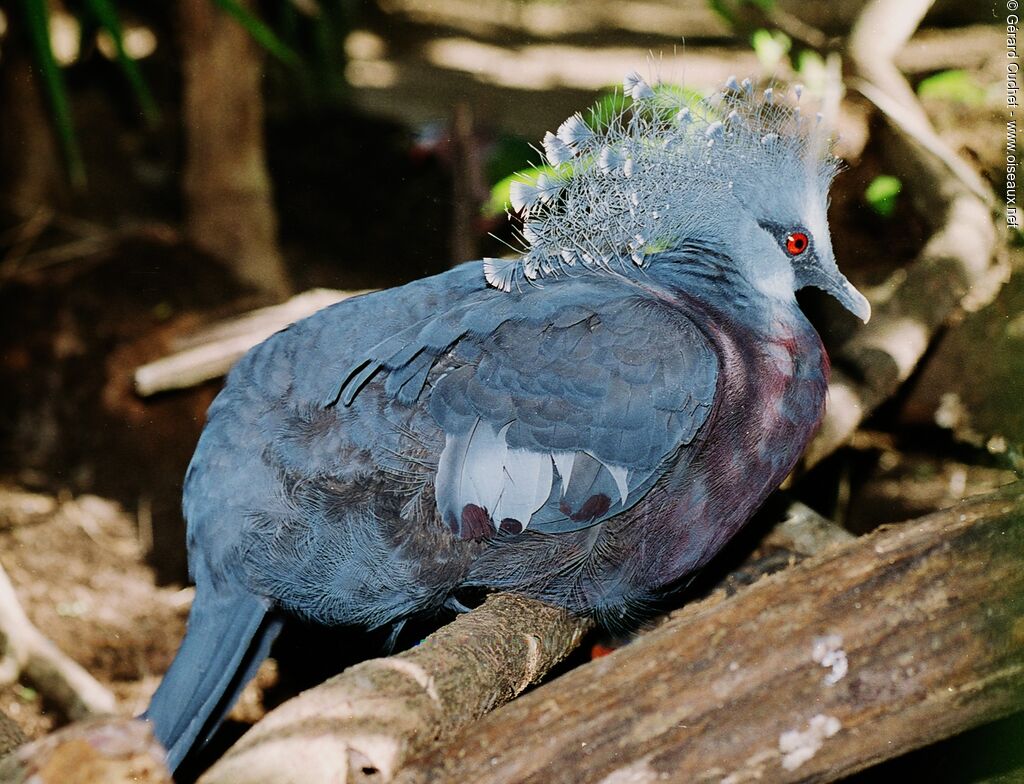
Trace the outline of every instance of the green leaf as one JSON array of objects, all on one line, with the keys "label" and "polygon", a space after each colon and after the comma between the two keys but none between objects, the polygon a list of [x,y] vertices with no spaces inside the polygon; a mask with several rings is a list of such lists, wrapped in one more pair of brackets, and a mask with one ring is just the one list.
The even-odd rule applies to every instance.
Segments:
[{"label": "green leaf", "polygon": [[509,175],[517,172],[532,164],[539,165],[543,162],[541,156],[535,148],[523,138],[509,135],[502,135],[497,138],[485,161],[485,175],[487,183],[496,183]]},{"label": "green leaf", "polygon": [[[708,107],[703,105],[704,97],[700,92],[694,89],[675,84],[654,84],[653,89],[657,98],[650,103],[650,109],[659,115],[662,120],[670,121],[682,105],[707,113]],[[611,87],[586,111],[582,112],[582,116],[587,124],[597,133],[603,132],[615,118],[622,116],[633,106],[633,100],[623,94],[621,88]]]},{"label": "green leaf", "polygon": [[889,217],[894,212],[898,195],[902,189],[902,183],[897,177],[890,175],[879,175],[868,186],[865,191],[865,199],[871,208],[880,216]]},{"label": "green leaf", "polygon": [[563,176],[570,167],[564,164],[558,168],[548,165],[538,165],[524,170],[518,171],[502,179],[492,186],[489,199],[483,206],[482,211],[485,216],[498,216],[504,213],[510,202],[510,191],[512,182],[535,182],[542,173],[554,177]]},{"label": "green leaf", "polygon": [[295,51],[280,39],[274,31],[251,12],[240,4],[237,0],[213,0],[214,4],[233,17],[264,50],[284,64],[295,68],[301,64],[301,59]]},{"label": "green leaf", "polygon": [[23,9],[44,89],[51,106],[56,134],[65,159],[69,180],[74,188],[81,189],[86,185],[85,169],[78,143],[63,75],[53,53],[49,31],[49,14],[46,0],[21,0]]},{"label": "green leaf", "polygon": [[596,103],[586,112],[582,114],[585,121],[594,131],[599,132],[607,128],[614,118],[621,115],[631,104],[631,100],[624,95],[620,89],[612,89],[611,91],[600,97]]},{"label": "green leaf", "polygon": [[731,8],[722,0],[707,0],[707,4],[711,9],[724,23],[730,27],[735,27],[737,22],[736,17]]},{"label": "green leaf", "polygon": [[751,36],[752,47],[764,71],[774,72],[786,57],[791,49],[792,43],[790,38],[780,31],[771,31],[764,29],[756,29]]},{"label": "green leaf", "polygon": [[127,55],[123,43],[123,31],[117,12],[109,0],[85,0],[85,5],[101,28],[109,35],[115,46],[118,63],[129,82],[134,93],[146,122],[152,126],[159,122],[160,113],[156,103],[135,61]]},{"label": "green leaf", "polygon": [[828,70],[824,59],[818,52],[808,49],[804,49],[799,53],[797,71],[805,87],[810,95],[820,96],[824,94],[828,77]]},{"label": "green leaf", "polygon": [[[510,201],[510,189],[513,181],[533,182],[542,173],[551,176],[565,177],[572,174],[572,166],[568,163],[556,168],[542,163],[530,163],[529,156],[524,156],[527,160],[522,157],[512,165],[519,168],[492,186],[489,198],[482,208],[483,215],[497,216],[503,213]],[[710,116],[713,112],[704,102],[704,97],[699,91],[673,84],[658,84],[653,87],[656,97],[650,106],[651,110],[663,115],[662,120],[671,122],[681,106],[688,106]],[[599,134],[605,132],[610,124],[633,106],[633,99],[626,96],[618,88],[610,88],[586,111],[581,113],[588,126]],[[592,161],[583,160],[583,165],[589,165]],[[502,165],[509,166],[506,159]]]},{"label": "green leaf", "polygon": [[972,74],[964,70],[947,70],[935,74],[924,79],[918,84],[917,93],[921,99],[935,99],[959,103],[970,106],[976,106],[984,104],[987,97],[986,90],[976,82]]},{"label": "green leaf", "polygon": [[686,106],[693,110],[706,114],[710,112],[710,107],[705,104],[705,96],[698,90],[677,84],[664,83],[653,86],[656,98],[653,103],[653,110],[665,121],[672,121],[681,107]]}]

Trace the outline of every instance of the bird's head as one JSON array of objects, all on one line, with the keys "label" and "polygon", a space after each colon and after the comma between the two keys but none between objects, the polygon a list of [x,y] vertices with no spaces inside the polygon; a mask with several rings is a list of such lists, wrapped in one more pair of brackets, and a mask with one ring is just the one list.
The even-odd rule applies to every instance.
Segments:
[{"label": "bird's head", "polygon": [[779,209],[756,214],[758,225],[773,238],[781,250],[792,276],[786,275],[787,280],[791,280],[793,292],[809,285],[818,288],[833,296],[843,307],[866,323],[871,315],[870,303],[839,270],[834,257],[827,223],[822,208],[805,210],[801,213],[785,213]]},{"label": "bird's head", "polygon": [[[756,95],[748,80],[741,85],[731,79],[716,103],[722,121],[715,123],[704,164],[728,182],[739,206],[772,238],[782,253],[785,264],[770,264],[755,273],[753,283],[764,287],[791,286],[793,291],[812,285],[835,297],[846,309],[867,323],[870,316],[870,303],[838,269],[833,251],[827,216],[829,186],[838,169],[838,161],[829,153],[829,141],[819,115],[805,118],[798,107],[784,101],[770,89]],[[799,101],[799,87],[794,93]]]},{"label": "bird's head", "polygon": [[623,89],[628,105],[614,117],[575,114],[542,140],[548,167],[512,185],[511,206],[521,219],[526,249],[518,260],[485,259],[484,271],[490,285],[507,290],[519,282],[567,273],[573,268],[613,271],[623,265],[646,266],[648,258],[706,237],[732,247],[731,257],[747,281],[770,296],[789,297],[804,285],[822,288],[865,322],[871,313],[869,303],[837,269],[827,223],[828,189],[837,167],[815,118],[803,118],[799,108],[777,98],[772,90],[755,91],[751,82],[728,81],[723,92],[708,100],[674,86],[650,86],[635,72],[624,79]]}]

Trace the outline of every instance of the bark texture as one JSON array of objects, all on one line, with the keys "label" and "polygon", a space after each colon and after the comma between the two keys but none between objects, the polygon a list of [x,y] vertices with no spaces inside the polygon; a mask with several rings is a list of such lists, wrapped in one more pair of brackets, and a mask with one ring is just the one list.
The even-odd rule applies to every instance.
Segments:
[{"label": "bark texture", "polygon": [[562,611],[515,595],[499,594],[488,598],[480,608],[455,620],[412,649],[397,656],[367,661],[304,693],[268,714],[199,780],[201,784],[337,784],[341,782],[388,782],[408,758],[454,739],[465,726],[523,691],[575,648],[589,624]]},{"label": "bark texture", "polygon": [[829,781],[1020,709],[1024,701],[1024,488],[1020,483],[950,509],[872,534],[769,577],[725,600],[710,599],[677,612],[668,623],[621,650],[577,669],[488,716],[468,729],[456,744],[403,771],[395,780],[407,784],[423,782],[573,782],[738,782]]},{"label": "bark texture", "polygon": [[[277,224],[265,159],[260,50],[240,25],[208,0],[183,0],[179,5],[182,41],[184,81],[182,103],[187,151],[184,179],[187,231],[195,245],[230,262],[242,280],[280,299],[288,293],[289,285],[277,242]],[[240,0],[243,6],[251,7],[251,0]]]}]

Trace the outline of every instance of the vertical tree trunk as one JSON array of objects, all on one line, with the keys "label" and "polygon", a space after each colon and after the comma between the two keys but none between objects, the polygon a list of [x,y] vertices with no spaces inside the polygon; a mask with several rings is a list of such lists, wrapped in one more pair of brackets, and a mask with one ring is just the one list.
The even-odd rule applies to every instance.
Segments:
[{"label": "vertical tree trunk", "polygon": [[242,280],[281,298],[288,293],[289,285],[277,242],[277,226],[264,154],[263,109],[261,89],[261,52],[242,27],[208,0],[180,0],[184,81],[183,104],[186,144],[184,187],[188,235],[198,246],[230,262]]},{"label": "vertical tree trunk", "polygon": [[29,47],[17,3],[6,8],[8,28],[3,44],[3,56],[0,61],[0,188],[3,196],[20,215],[28,216],[39,206],[52,204],[64,191],[64,177],[56,141]]},{"label": "vertical tree trunk", "polygon": [[474,137],[474,112],[467,103],[459,103],[454,108],[452,127],[452,157],[453,199],[451,253],[450,267],[479,256],[477,226],[483,200],[486,196],[486,187],[482,173],[479,146]]}]

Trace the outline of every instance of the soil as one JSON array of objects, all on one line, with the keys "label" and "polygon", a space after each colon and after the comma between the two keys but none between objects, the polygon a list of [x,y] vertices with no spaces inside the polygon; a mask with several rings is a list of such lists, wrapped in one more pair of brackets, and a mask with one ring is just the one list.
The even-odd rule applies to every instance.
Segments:
[{"label": "soil", "polygon": [[[4,486],[0,487],[0,558],[31,621],[64,652],[113,690],[124,713],[137,714],[144,709],[149,696],[169,664],[182,635],[192,590],[178,587],[156,587],[152,568],[146,566],[135,520],[115,503],[93,495],[55,497]],[[18,683],[0,689],[0,709],[18,722],[30,737],[38,737],[66,720],[28,684]]]}]

